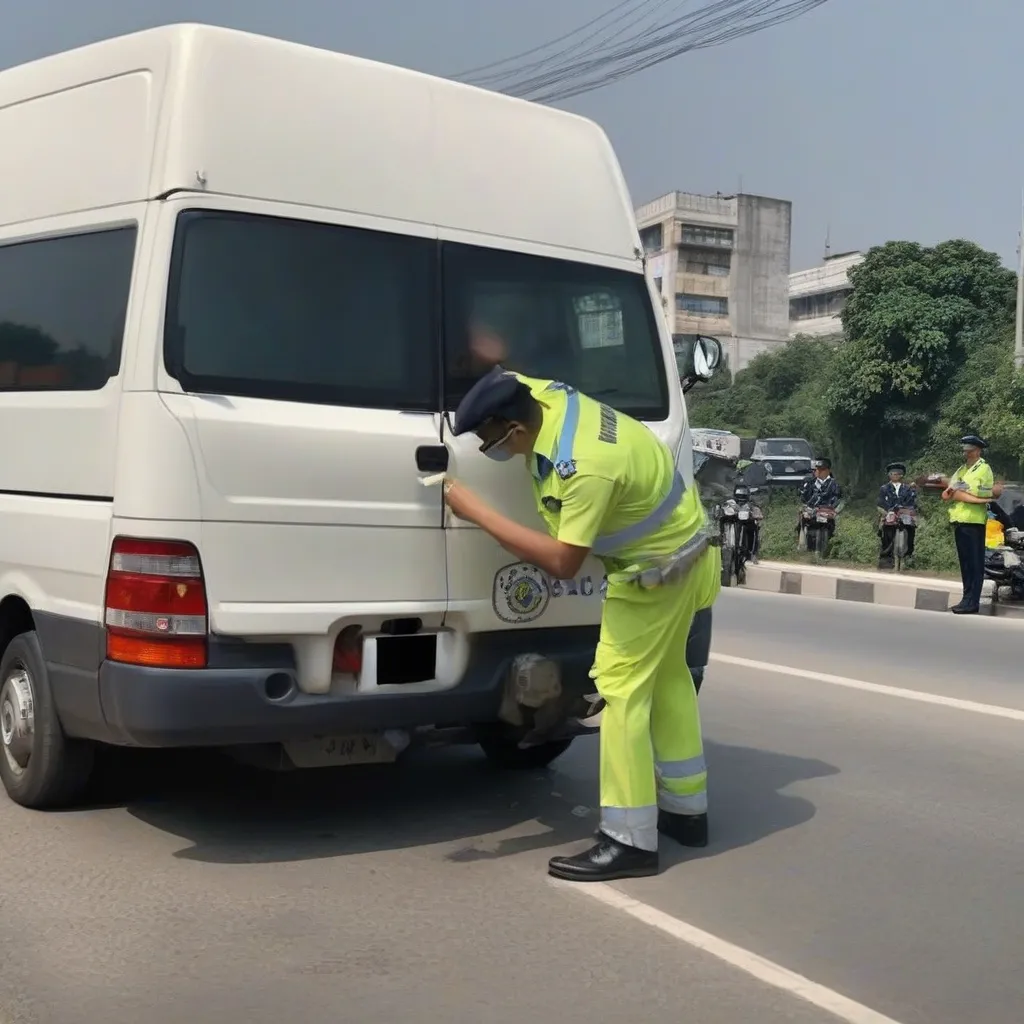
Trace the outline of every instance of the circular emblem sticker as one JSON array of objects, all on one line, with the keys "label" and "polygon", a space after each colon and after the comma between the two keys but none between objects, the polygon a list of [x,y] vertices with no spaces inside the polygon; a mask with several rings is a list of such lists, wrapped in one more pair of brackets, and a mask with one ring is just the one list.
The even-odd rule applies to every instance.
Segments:
[{"label": "circular emblem sticker", "polygon": [[535,566],[524,563],[513,563],[499,570],[494,577],[492,604],[497,617],[507,623],[520,623],[533,621],[542,615],[551,599],[546,575]]}]

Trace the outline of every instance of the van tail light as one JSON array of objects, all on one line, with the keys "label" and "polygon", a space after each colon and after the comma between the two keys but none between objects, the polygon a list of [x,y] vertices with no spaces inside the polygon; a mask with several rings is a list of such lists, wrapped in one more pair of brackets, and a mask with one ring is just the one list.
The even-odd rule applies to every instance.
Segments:
[{"label": "van tail light", "polygon": [[341,673],[358,676],[362,670],[363,650],[362,629],[358,626],[348,626],[339,635],[335,643],[332,662],[332,668],[333,672]]},{"label": "van tail light", "polygon": [[150,667],[183,668],[204,668],[207,663],[208,606],[199,553],[190,543],[117,537],[113,542],[105,594],[106,657],[112,661]]}]

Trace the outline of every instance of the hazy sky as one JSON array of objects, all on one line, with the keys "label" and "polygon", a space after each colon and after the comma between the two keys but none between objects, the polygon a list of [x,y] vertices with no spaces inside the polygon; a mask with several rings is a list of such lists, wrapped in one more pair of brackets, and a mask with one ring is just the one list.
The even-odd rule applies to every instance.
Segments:
[{"label": "hazy sky", "polygon": [[[791,199],[794,206],[793,269],[818,263],[829,225],[834,253],[904,237],[930,243],[949,237],[970,237],[1014,264],[1024,170],[1020,98],[1024,21],[1024,0],[833,0],[799,20],[712,50],[689,54],[566,105],[601,122],[615,145],[637,204],[674,189],[711,193],[743,190]],[[177,21],[205,21],[268,34],[443,74],[506,56],[559,34],[611,7],[611,0],[203,0],[0,0],[0,68],[126,31]]]}]

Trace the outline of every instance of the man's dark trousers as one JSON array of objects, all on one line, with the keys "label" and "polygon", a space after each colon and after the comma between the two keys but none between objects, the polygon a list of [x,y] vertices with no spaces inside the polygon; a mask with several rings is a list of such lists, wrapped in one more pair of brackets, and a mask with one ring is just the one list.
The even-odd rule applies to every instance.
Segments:
[{"label": "man's dark trousers", "polygon": [[954,529],[954,538],[961,572],[963,587],[963,597],[961,608],[978,609],[980,605],[984,575],[985,541],[985,524],[956,523]]}]

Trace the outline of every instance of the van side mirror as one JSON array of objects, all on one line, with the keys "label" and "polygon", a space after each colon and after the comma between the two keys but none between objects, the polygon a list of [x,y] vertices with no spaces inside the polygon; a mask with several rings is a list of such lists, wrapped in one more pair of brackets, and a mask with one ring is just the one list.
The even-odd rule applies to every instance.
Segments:
[{"label": "van side mirror", "polygon": [[690,363],[692,370],[681,378],[681,384],[684,395],[698,382],[705,383],[710,381],[722,360],[723,352],[721,344],[716,338],[697,334],[693,341]]}]

